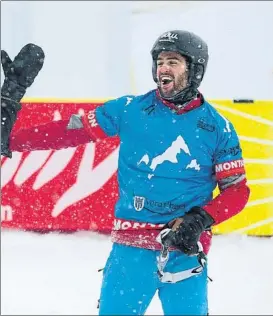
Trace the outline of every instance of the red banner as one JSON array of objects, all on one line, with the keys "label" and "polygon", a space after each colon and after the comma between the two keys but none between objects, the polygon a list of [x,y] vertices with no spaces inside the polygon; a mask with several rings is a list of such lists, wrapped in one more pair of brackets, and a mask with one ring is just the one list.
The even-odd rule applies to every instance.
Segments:
[{"label": "red banner", "polygon": [[[119,140],[116,136],[97,143],[90,143],[76,147],[56,151],[52,150],[37,151],[21,153],[14,151],[12,159],[1,158],[1,184],[2,190],[1,213],[1,227],[14,228],[39,231],[54,231],[96,230],[102,232],[108,232],[112,229],[114,205],[118,196],[116,176],[119,144]],[[72,113],[80,113],[91,108],[91,103],[24,103],[19,114],[14,130],[45,123],[53,120],[68,119]]]}]

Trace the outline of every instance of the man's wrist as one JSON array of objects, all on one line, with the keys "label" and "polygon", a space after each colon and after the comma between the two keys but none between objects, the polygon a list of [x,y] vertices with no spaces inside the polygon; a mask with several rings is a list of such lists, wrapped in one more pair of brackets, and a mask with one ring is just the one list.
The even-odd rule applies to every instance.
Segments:
[{"label": "man's wrist", "polygon": [[20,102],[26,92],[26,88],[25,88],[17,83],[7,78],[4,81],[4,82],[1,89],[1,97],[4,97],[16,102]]},{"label": "man's wrist", "polygon": [[205,229],[209,229],[215,222],[215,221],[212,216],[201,207],[197,206],[193,206],[188,213],[190,214],[194,214],[198,215],[202,218],[202,222],[205,228]]}]

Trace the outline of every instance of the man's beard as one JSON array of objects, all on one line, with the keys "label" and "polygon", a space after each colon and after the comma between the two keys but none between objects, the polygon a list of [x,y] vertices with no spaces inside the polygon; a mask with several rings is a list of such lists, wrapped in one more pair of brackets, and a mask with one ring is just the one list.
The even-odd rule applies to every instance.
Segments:
[{"label": "man's beard", "polygon": [[165,84],[162,83],[160,79],[158,83],[158,88],[160,92],[160,95],[164,98],[171,98],[177,94],[185,88],[186,88],[187,84],[187,73],[186,73],[182,75],[176,80],[174,78],[173,81],[169,83]]}]

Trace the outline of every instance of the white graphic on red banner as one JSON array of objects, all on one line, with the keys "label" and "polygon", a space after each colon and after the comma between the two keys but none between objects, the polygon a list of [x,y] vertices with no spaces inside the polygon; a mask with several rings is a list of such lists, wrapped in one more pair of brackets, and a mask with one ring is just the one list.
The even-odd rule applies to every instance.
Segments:
[{"label": "white graphic on red banner", "polygon": [[[22,153],[14,152],[11,159],[1,157],[1,183],[2,201],[1,226],[35,230],[85,230],[94,229],[109,232],[113,224],[113,210],[118,194],[116,175],[119,145],[119,140],[115,137],[111,137],[105,142],[100,141],[95,144],[91,143],[73,148],[58,150],[50,150],[27,152]],[[53,120],[69,119],[71,115],[94,108],[94,104],[28,104],[23,105],[14,129],[24,128],[49,122]]]}]

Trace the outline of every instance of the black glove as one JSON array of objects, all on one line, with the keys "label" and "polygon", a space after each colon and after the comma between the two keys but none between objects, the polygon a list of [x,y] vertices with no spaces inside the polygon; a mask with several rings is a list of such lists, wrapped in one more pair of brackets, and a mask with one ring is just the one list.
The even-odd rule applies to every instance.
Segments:
[{"label": "black glove", "polygon": [[11,158],[11,153],[9,149],[9,141],[10,133],[16,120],[18,112],[21,108],[20,102],[26,92],[26,89],[31,86],[43,65],[45,56],[42,48],[34,44],[26,44],[12,61],[8,55],[4,50],[1,50],[1,62],[5,77],[5,79],[1,89],[1,155],[3,155]]},{"label": "black glove", "polygon": [[200,235],[206,230],[210,229],[214,222],[213,218],[203,209],[196,206],[192,208],[184,216],[173,221],[166,226],[171,229],[170,233],[166,234],[162,239],[162,243],[168,246],[172,246],[178,249],[184,253],[188,255],[193,255],[198,253],[199,249],[197,244],[200,238]]}]

